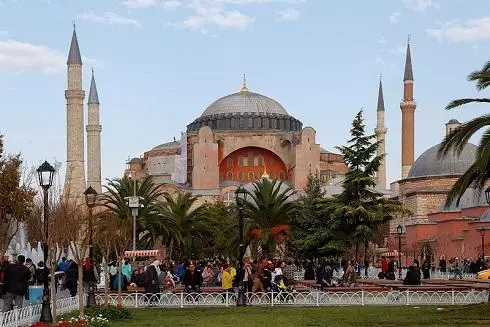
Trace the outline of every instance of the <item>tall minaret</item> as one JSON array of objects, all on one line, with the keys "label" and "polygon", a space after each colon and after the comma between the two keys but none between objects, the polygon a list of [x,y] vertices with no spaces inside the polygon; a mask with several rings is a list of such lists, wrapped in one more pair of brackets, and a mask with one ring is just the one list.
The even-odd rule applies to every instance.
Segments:
[{"label": "tall minaret", "polygon": [[402,112],[402,168],[401,175],[402,179],[406,178],[414,161],[414,113],[416,108],[416,104],[413,97],[413,87],[414,81],[412,67],[410,43],[410,39],[409,38],[407,45],[404,79],[404,94],[402,102],[399,104]]},{"label": "tall minaret", "polygon": [[83,101],[86,93],[82,90],[82,63],[76,31],[74,26],[73,34],[67,62],[68,70],[68,87],[65,92],[65,96],[67,103],[67,163],[64,190],[63,193],[66,200],[75,203],[79,203],[82,199],[83,193],[86,187],[84,161],[84,120]]},{"label": "tall minaret", "polygon": [[102,128],[99,122],[99,101],[93,68],[92,70],[92,76],[88,99],[88,123],[86,127],[87,135],[87,187],[92,186],[100,195],[101,191],[101,137],[100,137]]},{"label": "tall minaret", "polygon": [[377,123],[375,131],[379,145],[377,151],[377,156],[383,156],[380,166],[377,173],[377,183],[378,187],[382,189],[386,189],[386,174],[385,141],[385,137],[387,130],[384,123],[385,117],[385,112],[384,99],[382,85],[381,77],[380,76],[378,96],[377,111]]}]

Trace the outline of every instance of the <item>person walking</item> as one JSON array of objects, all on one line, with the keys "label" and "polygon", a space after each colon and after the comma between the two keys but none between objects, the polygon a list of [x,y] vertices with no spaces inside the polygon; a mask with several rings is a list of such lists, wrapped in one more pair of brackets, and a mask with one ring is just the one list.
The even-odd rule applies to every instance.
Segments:
[{"label": "person walking", "polygon": [[7,266],[4,272],[4,280],[5,294],[3,298],[4,312],[12,310],[15,307],[22,308],[23,300],[28,290],[28,283],[30,279],[31,275],[29,269],[25,265],[25,258],[22,254],[17,257],[17,263],[13,264]]}]

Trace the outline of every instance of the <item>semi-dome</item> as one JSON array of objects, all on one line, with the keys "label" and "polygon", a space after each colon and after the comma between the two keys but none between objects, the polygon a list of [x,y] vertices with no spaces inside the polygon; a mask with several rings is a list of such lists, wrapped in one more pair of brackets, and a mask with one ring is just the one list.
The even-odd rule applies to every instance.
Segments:
[{"label": "semi-dome", "polygon": [[219,114],[248,113],[256,113],[284,115],[288,115],[288,114],[284,107],[276,101],[270,98],[260,94],[246,91],[241,91],[221,98],[212,103],[203,113],[201,117]]},{"label": "semi-dome", "polygon": [[180,144],[181,145],[179,141],[174,140],[174,141],[161,144],[156,146],[151,149],[154,150],[160,150],[169,149],[180,148]]},{"label": "semi-dome", "polygon": [[411,178],[427,176],[448,175],[461,175],[475,162],[476,150],[477,148],[474,144],[468,143],[464,147],[460,155],[455,152],[449,152],[446,156],[438,157],[438,151],[440,147],[440,143],[430,148],[421,154],[412,166],[407,177]]}]

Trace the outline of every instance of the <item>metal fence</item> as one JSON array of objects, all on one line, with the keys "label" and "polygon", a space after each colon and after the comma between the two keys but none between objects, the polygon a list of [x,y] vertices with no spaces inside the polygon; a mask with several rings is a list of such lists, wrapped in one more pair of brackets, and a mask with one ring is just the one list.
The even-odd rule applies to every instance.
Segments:
[{"label": "metal fence", "polygon": [[[488,302],[488,291],[484,290],[452,291],[374,291],[354,290],[350,292],[304,292],[256,293],[247,295],[247,304],[253,306],[348,306],[381,305],[464,305]],[[131,294],[122,294],[120,298],[114,294],[109,295],[109,303],[115,305],[121,302],[124,307],[134,308],[153,307],[173,308],[171,307],[210,307],[214,306],[223,307],[235,306],[237,297],[235,293],[170,293],[148,294],[135,293]],[[104,303],[104,295],[97,294],[97,303]]]},{"label": "metal fence", "polygon": [[[0,313],[0,327],[9,327],[28,326],[34,323],[39,321],[41,313],[42,304],[36,304],[2,313]],[[57,313],[62,314],[70,312],[78,309],[79,302],[78,297],[59,299],[56,302]]]}]

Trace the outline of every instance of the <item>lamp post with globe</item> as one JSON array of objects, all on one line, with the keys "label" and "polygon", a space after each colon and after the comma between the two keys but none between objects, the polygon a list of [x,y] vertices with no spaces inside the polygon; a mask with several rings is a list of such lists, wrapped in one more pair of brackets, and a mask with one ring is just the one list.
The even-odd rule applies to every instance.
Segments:
[{"label": "lamp post with globe", "polygon": [[244,218],[243,211],[244,213],[244,208],[248,194],[247,190],[241,185],[235,192],[236,202],[239,212],[239,252],[238,256],[239,264],[238,270],[241,275],[236,277],[239,278],[238,296],[237,301],[237,306],[246,306],[246,301],[244,285],[243,280],[243,257],[245,253],[245,249],[243,237],[244,227]]},{"label": "lamp post with globe", "polygon": [[97,193],[95,189],[91,186],[89,186],[84,193],[85,197],[85,201],[88,208],[89,220],[89,265],[90,271],[88,275],[90,279],[88,285],[88,291],[87,302],[86,304],[87,308],[96,306],[95,291],[95,277],[93,271],[94,267],[92,266],[93,262],[93,207],[95,206],[97,199]]},{"label": "lamp post with globe", "polygon": [[398,225],[396,231],[397,229],[398,239],[398,265],[399,279],[403,278],[402,277],[402,273],[401,256],[401,237],[403,234],[403,227],[400,225]]},{"label": "lamp post with globe", "polygon": [[44,235],[43,252],[45,267],[43,271],[44,276],[42,304],[40,321],[50,323],[53,321],[51,310],[51,302],[48,279],[49,277],[49,271],[47,263],[48,259],[49,225],[49,198],[48,189],[52,186],[55,170],[46,160],[37,170],[39,184],[43,190],[43,229]]}]

